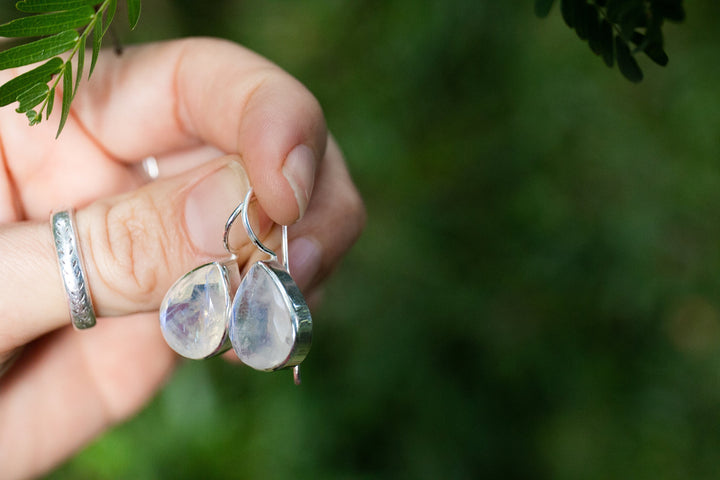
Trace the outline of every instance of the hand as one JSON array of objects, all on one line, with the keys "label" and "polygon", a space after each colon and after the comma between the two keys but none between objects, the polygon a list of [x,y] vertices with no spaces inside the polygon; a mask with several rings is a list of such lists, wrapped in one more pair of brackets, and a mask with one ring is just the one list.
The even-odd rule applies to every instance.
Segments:
[{"label": "hand", "polygon": [[[232,43],[206,39],[195,39],[130,48],[120,58],[104,52],[90,83],[82,83],[60,140],[53,140],[58,115],[32,129],[11,108],[0,111],[3,170],[0,174],[0,263],[5,281],[0,299],[0,360],[25,347],[14,365],[0,380],[0,460],[4,478],[35,476],[53,467],[111,425],[135,413],[166,380],[177,356],[165,345],[158,326],[157,309],[169,286],[187,271],[206,262],[226,258],[221,239],[226,219],[252,184],[263,212],[277,224],[290,224],[303,217],[289,229],[293,276],[308,298],[359,235],[365,213],[336,144],[328,136],[320,106],[302,85],[267,61]],[[48,222],[50,210],[76,206],[77,232],[86,265],[87,278],[98,317],[98,326],[86,331],[72,330]],[[157,156],[162,177],[152,183],[139,166],[142,158]],[[230,242],[242,252],[238,257],[242,267],[254,251],[241,233]],[[269,234],[271,223],[266,218],[264,233]]]}]

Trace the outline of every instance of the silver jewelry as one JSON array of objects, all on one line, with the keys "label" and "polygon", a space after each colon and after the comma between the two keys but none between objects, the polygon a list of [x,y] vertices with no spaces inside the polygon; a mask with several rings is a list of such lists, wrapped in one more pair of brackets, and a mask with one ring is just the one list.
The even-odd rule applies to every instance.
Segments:
[{"label": "silver jewelry", "polygon": [[159,313],[161,331],[166,342],[173,350],[184,357],[192,359],[204,359],[223,353],[229,349],[228,328],[230,315],[231,291],[239,282],[240,275],[236,260],[232,257],[224,262],[214,262],[200,266],[187,273],[172,285],[163,299]]},{"label": "silver jewelry", "polygon": [[159,166],[156,157],[152,156],[148,156],[142,160],[141,165],[144,172],[148,179],[152,181],[157,179],[159,176]]},{"label": "silver jewelry", "polygon": [[250,188],[241,207],[243,224],[252,243],[260,250],[270,256],[268,260],[256,262],[249,270],[239,287],[234,298],[230,323],[230,340],[237,355],[243,363],[258,370],[273,371],[294,366],[294,376],[296,384],[300,382],[299,365],[305,358],[310,349],[312,337],[312,319],[306,302],[288,270],[287,227],[283,226],[282,230],[283,264],[279,263],[276,254],[262,243],[255,234],[248,219],[248,208],[253,192]]},{"label": "silver jewelry", "polygon": [[[214,262],[200,266],[183,276],[168,290],[160,309],[160,322],[162,333],[168,345],[181,355],[194,359],[208,358],[228,350],[231,344],[241,361],[256,370],[271,371],[293,367],[295,384],[300,384],[299,365],[309,352],[312,334],[312,321],[309,309],[301,293],[289,273],[288,264],[287,227],[282,227],[283,264],[279,263],[276,254],[262,243],[255,234],[248,219],[248,208],[253,192],[251,188],[242,203],[235,209],[226,222],[223,241],[230,258],[223,262]],[[252,243],[259,249],[270,256],[269,260],[255,262],[241,282],[236,257],[229,245],[229,232],[237,217],[241,216],[246,231]],[[236,287],[237,291],[232,302],[230,292]]]},{"label": "silver jewelry", "polygon": [[223,353],[231,348],[228,332],[231,302],[231,291],[240,284],[240,274],[235,255],[231,252],[228,242],[229,231],[237,215],[234,211],[226,223],[223,241],[230,258],[222,262],[213,262],[199,266],[184,275],[172,285],[166,294],[160,307],[159,314],[161,332],[167,344],[177,353],[186,358],[198,360],[212,357]]},{"label": "silver jewelry", "polygon": [[64,210],[51,214],[51,227],[61,276],[67,297],[72,323],[76,329],[85,329],[95,326],[96,318],[89,289],[86,281],[86,277],[82,254],[80,250],[75,230],[74,210]]}]

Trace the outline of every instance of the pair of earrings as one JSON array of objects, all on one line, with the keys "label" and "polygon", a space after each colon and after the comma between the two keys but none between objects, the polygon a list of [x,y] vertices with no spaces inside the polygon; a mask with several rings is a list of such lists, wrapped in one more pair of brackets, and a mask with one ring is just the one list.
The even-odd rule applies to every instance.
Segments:
[{"label": "pair of earrings", "polygon": [[[271,371],[293,367],[295,382],[299,384],[299,365],[309,352],[312,334],[312,320],[308,306],[289,272],[287,237],[287,226],[282,226],[282,265],[275,253],[261,242],[255,234],[249,222],[248,209],[253,193],[250,188],[244,200],[231,215],[226,223],[223,241],[230,258],[222,262],[213,262],[196,268],[183,276],[168,290],[160,309],[160,324],[163,335],[169,346],[179,354],[189,359],[202,359],[214,356],[233,348],[242,362],[256,370]],[[230,229],[240,215],[249,240],[260,250],[270,256],[268,260],[255,262],[241,281],[235,254],[230,250],[228,238]],[[231,300],[231,293],[235,288],[237,292]]]}]

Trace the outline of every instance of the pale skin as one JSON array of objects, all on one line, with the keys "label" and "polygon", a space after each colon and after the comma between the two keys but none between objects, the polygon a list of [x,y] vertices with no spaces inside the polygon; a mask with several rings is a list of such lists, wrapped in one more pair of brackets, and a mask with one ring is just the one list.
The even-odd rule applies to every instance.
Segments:
[{"label": "pale skin", "polygon": [[[268,61],[232,43],[208,39],[192,39],[130,48],[120,58],[104,51],[91,81],[82,83],[61,139],[54,140],[58,114],[32,129],[11,107],[0,110],[0,135],[3,169],[0,173],[0,269],[5,280],[0,299],[0,361],[21,350],[20,356],[0,381],[0,462],[4,478],[28,478],[44,473],[69,457],[106,429],[136,413],[167,380],[178,357],[166,345],[159,330],[157,310],[167,289],[183,274],[201,264],[226,257],[222,245],[223,222],[252,184],[263,212],[260,233],[271,244],[277,245],[276,224],[290,224],[291,259],[298,258],[292,273],[307,298],[313,299],[325,278],[358,237],[365,220],[364,208],[337,146],[328,133],[319,103],[301,84]],[[50,211],[71,206],[77,207],[77,232],[86,263],[87,277],[98,318],[98,326],[82,332],[72,329],[48,223]],[[242,270],[259,256],[240,230],[230,236]],[[150,155],[158,157],[160,178],[152,182],[139,167],[141,160]],[[1,84],[18,72],[0,72]]]}]

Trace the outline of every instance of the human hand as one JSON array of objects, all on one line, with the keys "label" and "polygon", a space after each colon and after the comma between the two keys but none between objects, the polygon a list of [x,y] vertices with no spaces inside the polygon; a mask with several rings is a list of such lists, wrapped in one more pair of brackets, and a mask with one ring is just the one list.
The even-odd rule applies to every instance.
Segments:
[{"label": "human hand", "polygon": [[[177,357],[165,344],[158,325],[157,310],[166,291],[175,280],[198,265],[227,257],[221,242],[225,221],[252,184],[263,211],[277,224],[293,224],[289,230],[293,277],[309,298],[358,236],[364,221],[364,209],[336,144],[328,135],[320,106],[303,86],[269,62],[236,45],[219,40],[193,39],[127,49],[123,56],[102,55],[91,81],[81,86],[61,138],[54,141],[57,118],[31,128],[11,109],[0,111],[1,154],[4,168],[0,175],[0,264],[6,280],[0,299],[0,362],[22,346],[22,354],[0,381],[0,460],[4,479],[36,476],[58,464],[109,426],[136,412],[166,380]],[[48,222],[51,210],[77,206],[77,232],[98,321],[97,327],[80,332],[72,329]],[[142,158],[157,156],[162,177],[151,183],[139,166]],[[254,250],[240,234],[230,242],[237,248],[240,265],[251,261]],[[259,233],[269,234],[272,223],[265,219]]]}]

